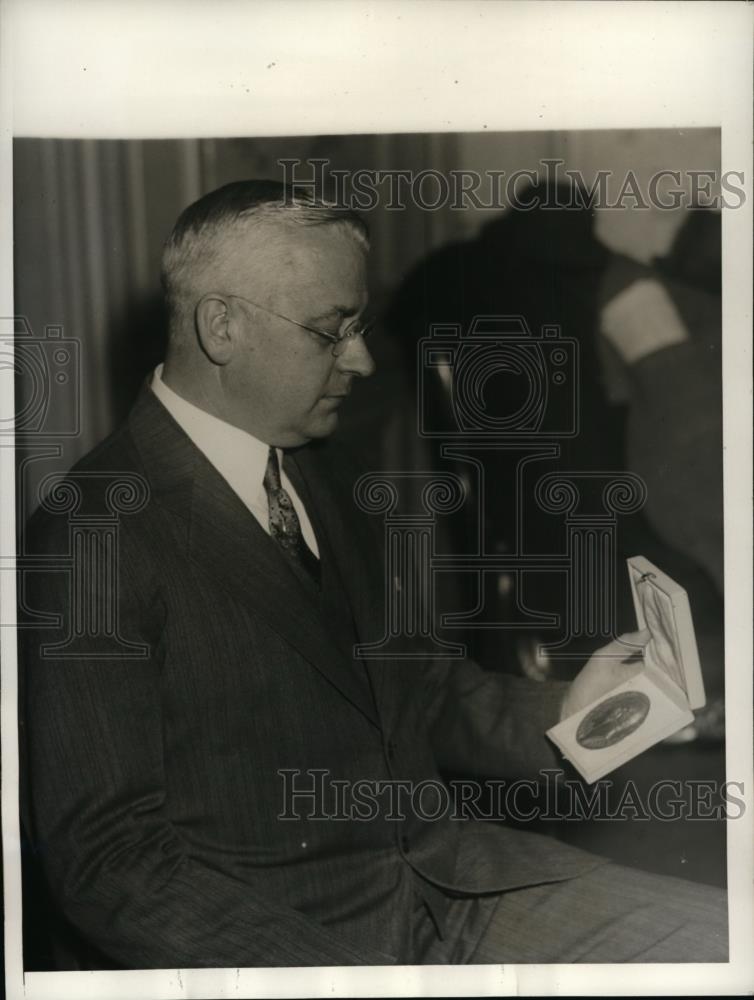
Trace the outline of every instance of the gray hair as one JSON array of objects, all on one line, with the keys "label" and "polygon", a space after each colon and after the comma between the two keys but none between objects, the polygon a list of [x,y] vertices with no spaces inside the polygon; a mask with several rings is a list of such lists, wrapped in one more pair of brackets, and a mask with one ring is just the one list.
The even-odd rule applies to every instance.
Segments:
[{"label": "gray hair", "polygon": [[165,296],[171,331],[175,332],[185,322],[187,310],[193,309],[195,303],[187,301],[199,273],[205,272],[222,260],[223,249],[234,230],[240,233],[246,232],[250,226],[261,226],[266,223],[281,226],[304,226],[337,225],[347,227],[364,250],[369,248],[368,228],[362,218],[350,209],[312,196],[280,182],[267,180],[248,180],[231,183],[207,194],[186,208],[181,214],[164,246],[161,263],[161,281]]}]

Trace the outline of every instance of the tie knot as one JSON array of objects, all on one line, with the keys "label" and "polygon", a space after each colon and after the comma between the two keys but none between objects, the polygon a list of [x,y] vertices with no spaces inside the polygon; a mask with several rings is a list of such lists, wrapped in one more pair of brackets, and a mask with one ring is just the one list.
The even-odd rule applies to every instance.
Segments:
[{"label": "tie knot", "polygon": [[280,467],[276,448],[269,447],[268,459],[263,484],[266,490],[280,490],[281,484]]},{"label": "tie knot", "polygon": [[309,582],[319,586],[319,562],[308,546],[303,536],[298,516],[293,501],[281,483],[281,475],[279,461],[276,449],[270,446],[263,484],[267,496],[269,512],[269,531],[271,536],[280,546],[296,567],[303,569]]}]

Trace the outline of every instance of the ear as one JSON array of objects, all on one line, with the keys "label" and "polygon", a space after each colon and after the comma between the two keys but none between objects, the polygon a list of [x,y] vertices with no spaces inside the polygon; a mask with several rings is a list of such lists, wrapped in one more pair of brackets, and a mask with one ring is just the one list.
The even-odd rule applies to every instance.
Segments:
[{"label": "ear", "polygon": [[228,303],[223,297],[213,293],[208,293],[201,298],[196,306],[195,319],[198,336],[203,351],[214,364],[223,366],[229,363],[233,353],[233,340]]}]

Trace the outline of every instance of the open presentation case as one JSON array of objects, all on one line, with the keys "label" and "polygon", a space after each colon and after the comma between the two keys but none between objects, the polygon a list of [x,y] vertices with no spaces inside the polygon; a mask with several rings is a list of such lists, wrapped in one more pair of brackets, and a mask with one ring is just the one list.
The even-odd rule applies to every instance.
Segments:
[{"label": "open presentation case", "polygon": [[[592,783],[658,742],[672,735],[694,720],[693,711],[705,705],[705,694],[689,601],[685,590],[641,555],[627,559],[628,569],[638,627],[649,630],[650,638],[642,650],[643,667],[638,674],[547,731],[548,736],[588,782]],[[627,646],[626,657],[638,651]]]}]

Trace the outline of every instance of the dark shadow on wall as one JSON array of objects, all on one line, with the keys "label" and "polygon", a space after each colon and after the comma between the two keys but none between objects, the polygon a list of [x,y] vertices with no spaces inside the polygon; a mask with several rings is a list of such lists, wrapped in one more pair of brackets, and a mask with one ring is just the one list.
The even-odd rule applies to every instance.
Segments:
[{"label": "dark shadow on wall", "polygon": [[[486,553],[560,553],[562,546],[563,524],[539,508],[527,482],[519,495],[517,472],[532,440],[557,442],[558,456],[545,457],[528,466],[537,478],[554,471],[621,469],[623,413],[607,403],[602,389],[597,352],[599,317],[598,291],[610,254],[594,235],[594,211],[540,207],[567,204],[573,195],[569,187],[538,185],[524,191],[521,203],[541,206],[529,211],[515,205],[486,225],[474,239],[450,243],[421,260],[400,285],[387,311],[386,327],[401,351],[408,384],[438,425],[460,429],[458,409],[466,396],[461,362],[444,372],[426,363],[419,342],[437,326],[455,324],[461,330],[456,359],[467,352],[465,365],[484,398],[477,401],[485,419],[506,430],[488,439],[500,442],[483,453],[484,485],[449,525],[449,547],[456,552],[474,551],[475,509],[484,510],[484,545]],[[513,592],[514,578],[485,574],[486,593],[482,597],[494,621],[515,621],[519,600],[545,614],[562,613],[563,592],[560,574],[522,574],[516,585],[530,589],[533,580],[536,592]],[[539,639],[536,630],[473,630],[461,639],[470,642],[476,659],[490,667],[505,661],[509,670],[519,657],[518,648]],[[543,386],[533,387],[531,370],[522,362],[539,358],[543,327],[558,327],[557,339],[567,342],[564,391],[548,393],[549,373]],[[421,442],[433,469],[464,473],[442,454],[448,439],[441,437]],[[440,602],[447,607],[473,607],[476,595],[460,591],[462,580],[443,581],[449,592]],[[541,429],[518,415],[529,412],[533,389],[544,409]],[[577,406],[579,434],[560,437]],[[555,345],[548,342],[540,353],[544,366],[550,365]],[[482,372],[471,356],[476,346],[490,366]],[[524,547],[516,541],[519,509],[523,510]],[[469,441],[485,434],[483,423],[466,429]],[[474,323],[484,316],[487,334],[474,334]],[[405,431],[416,435],[416,422]]]},{"label": "dark shadow on wall", "polygon": [[126,417],[148,374],[164,359],[167,342],[167,315],[161,291],[136,301],[120,316],[115,318],[112,325],[112,345],[109,376],[116,427]]}]

